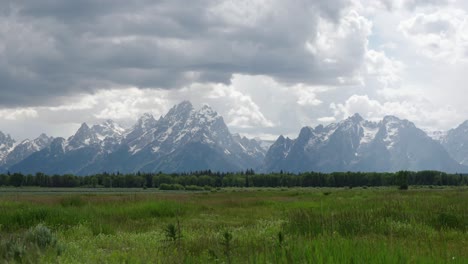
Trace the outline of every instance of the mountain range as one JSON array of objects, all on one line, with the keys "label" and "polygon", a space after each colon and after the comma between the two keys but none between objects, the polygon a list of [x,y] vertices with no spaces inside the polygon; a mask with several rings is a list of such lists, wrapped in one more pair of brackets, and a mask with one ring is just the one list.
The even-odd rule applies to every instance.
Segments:
[{"label": "mountain range", "polygon": [[69,174],[86,175],[105,172],[185,172],[199,170],[226,171],[242,171],[248,169],[264,172],[276,172],[283,171],[292,172],[317,171],[323,172],[344,171],[360,171],[391,172],[401,170],[438,170],[448,172],[468,172],[468,121],[447,132],[427,133],[415,126],[412,122],[388,115],[378,122],[364,120],[358,113],[340,122],[324,126],[302,128],[297,138],[292,139],[281,136],[274,142],[246,138],[230,132],[223,119],[218,113],[208,106],[196,109],[186,100],[170,109],[166,115],[156,119],[150,114],[143,114],[131,128],[124,128],[111,120],[92,126],[83,123],[74,135],[68,138],[51,138],[42,133],[38,138],[17,143],[11,137],[0,132],[0,171],[20,172],[30,174],[41,172],[49,174]]}]

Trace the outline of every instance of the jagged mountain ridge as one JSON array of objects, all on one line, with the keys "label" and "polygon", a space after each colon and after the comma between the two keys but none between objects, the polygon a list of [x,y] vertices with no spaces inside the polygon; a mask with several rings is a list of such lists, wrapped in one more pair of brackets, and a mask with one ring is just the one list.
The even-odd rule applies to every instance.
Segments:
[{"label": "jagged mountain ridge", "polygon": [[265,154],[254,151],[248,152],[241,142],[236,141],[225,124],[223,118],[206,105],[196,111],[190,102],[185,101],[175,106],[163,117],[157,120],[150,114],[143,115],[138,121],[135,126],[131,128],[117,151],[103,158],[101,162],[93,164],[83,172],[88,173],[95,171],[116,171],[125,172],[148,171],[159,171],[176,172],[209,169],[223,171],[236,171],[259,166]]},{"label": "jagged mountain ridge", "polygon": [[[190,102],[185,101],[170,109],[166,115],[156,119],[150,114],[143,114],[132,128],[124,129],[111,120],[91,127],[84,122],[74,135],[68,138],[49,138],[32,153],[16,159],[16,163],[8,167],[12,172],[62,174],[69,173],[84,175],[104,172],[180,172],[210,169],[216,171],[238,171],[253,168],[262,172],[279,171],[299,172],[306,171],[376,171],[419,170],[431,169],[452,172],[464,172],[468,170],[452,159],[439,142],[432,139],[424,132],[408,121],[389,116],[378,122],[367,121],[357,114],[341,122],[325,126],[305,127],[300,131],[298,138],[291,139],[281,136],[274,142],[267,142],[257,139],[249,139],[236,134],[231,134],[222,117],[207,105],[195,110]],[[5,157],[21,144],[17,144],[10,138],[0,133],[0,147],[3,141],[9,141]]]},{"label": "jagged mountain ridge", "polygon": [[25,173],[29,173],[42,172],[50,174],[64,174],[71,173],[75,174],[85,167],[94,162],[107,153],[113,152],[120,144],[124,134],[125,130],[111,120],[104,121],[104,123],[90,127],[84,122],[74,135],[66,139],[60,137],[52,140],[49,145],[38,151],[30,155],[8,169],[15,172],[17,171]]},{"label": "jagged mountain ridge", "polygon": [[164,116],[157,120],[150,114],[144,114],[131,129],[123,130],[111,121],[107,121],[103,124],[90,127],[84,123],[75,134],[66,140],[62,138],[55,139],[49,147],[32,155],[12,168],[12,170],[33,173],[38,170],[47,173],[61,173],[90,174],[104,172],[138,172],[154,171],[177,172],[210,169],[220,171],[239,171],[248,168],[257,168],[261,163],[266,151],[259,142],[233,136],[225,124],[223,118],[207,105],[195,110],[190,102],[185,101],[175,106]]},{"label": "jagged mountain ridge", "polygon": [[5,157],[4,166],[7,170],[10,166],[14,165],[28,157],[30,155],[43,149],[48,146],[52,142],[53,138],[48,136],[42,133],[39,137],[33,140],[26,139],[14,147],[12,151]]},{"label": "jagged mountain ridge", "polygon": [[369,122],[357,114],[339,123],[329,125],[325,127],[320,125],[315,128],[303,127],[297,139],[293,140],[280,136],[270,149],[266,155],[263,170],[267,172],[280,170],[293,172],[310,171],[332,172],[337,171],[373,171],[424,170],[438,170],[450,172],[467,171],[467,168],[456,162],[438,142],[427,136],[425,132],[419,129],[412,123],[407,120],[402,120],[393,116],[386,116],[381,122]]},{"label": "jagged mountain ridge", "polygon": [[[30,155],[43,149],[48,146],[52,142],[53,138],[46,135],[42,134],[37,138],[33,140],[26,139],[19,143],[15,142],[10,136],[6,136],[0,132],[0,142],[4,142],[0,145],[6,146],[3,148],[4,152],[0,156],[0,171],[7,171],[10,166],[14,165],[28,157]],[[7,143],[5,143],[5,138],[6,140]]]}]

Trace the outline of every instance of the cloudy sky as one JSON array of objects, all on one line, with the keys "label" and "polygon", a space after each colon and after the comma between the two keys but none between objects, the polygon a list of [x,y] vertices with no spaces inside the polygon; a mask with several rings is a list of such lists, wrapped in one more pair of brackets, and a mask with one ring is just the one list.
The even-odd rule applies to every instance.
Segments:
[{"label": "cloudy sky", "polygon": [[182,100],[190,100],[197,107],[207,103],[222,115],[232,132],[268,138],[281,134],[295,136],[301,127],[336,122],[357,112],[366,118],[376,120],[390,114],[411,120],[421,127],[440,130],[452,128],[468,118],[467,90],[468,76],[468,1],[460,0],[245,0],[84,0],[76,1],[54,0],[1,0],[0,5],[0,131],[9,133],[18,140],[37,137],[42,131],[54,136],[71,136],[82,121],[93,124],[112,119],[124,125],[131,125],[143,113],[151,111],[157,118]]}]

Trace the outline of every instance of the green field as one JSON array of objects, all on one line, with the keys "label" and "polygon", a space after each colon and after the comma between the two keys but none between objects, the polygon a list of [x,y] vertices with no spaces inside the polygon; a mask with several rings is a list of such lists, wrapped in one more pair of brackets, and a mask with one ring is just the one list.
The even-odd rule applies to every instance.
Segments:
[{"label": "green field", "polygon": [[260,188],[219,189],[203,192],[163,192],[156,189],[82,189],[6,188],[0,189],[0,262],[41,263],[468,263],[468,189],[464,187],[412,188],[406,191],[389,188]]}]

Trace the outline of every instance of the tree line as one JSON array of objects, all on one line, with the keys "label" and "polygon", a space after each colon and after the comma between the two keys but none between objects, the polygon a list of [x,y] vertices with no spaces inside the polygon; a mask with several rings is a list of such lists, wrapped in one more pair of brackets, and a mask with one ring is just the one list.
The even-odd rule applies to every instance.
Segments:
[{"label": "tree line", "polygon": [[211,187],[339,187],[380,186],[399,186],[404,187],[410,185],[439,185],[462,186],[468,185],[468,175],[460,174],[449,174],[437,171],[421,171],[417,172],[403,171],[392,173],[360,172],[337,172],[331,173],[307,172],[296,174],[282,172],[265,174],[258,174],[250,169],[246,171],[235,173],[225,173],[208,171],[198,171],[186,173],[175,173],[171,174],[161,173],[133,173],[129,174],[113,173],[104,173],[86,176],[78,176],[70,174],[60,175],[47,175],[43,173],[30,174],[12,173],[0,174],[0,186],[10,186],[71,187],[137,188],[158,188],[169,185]]}]

